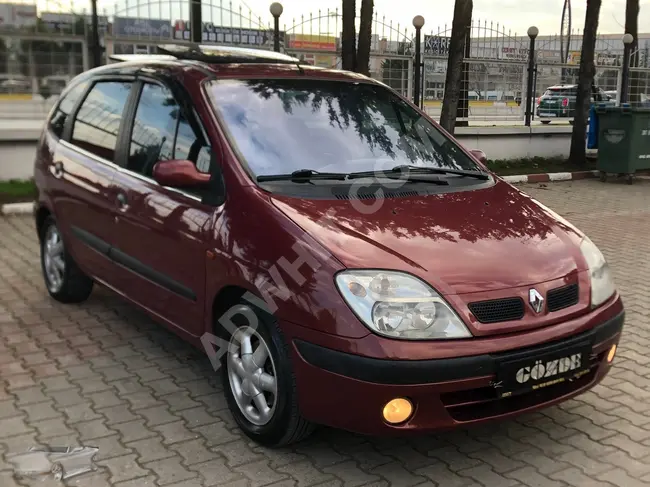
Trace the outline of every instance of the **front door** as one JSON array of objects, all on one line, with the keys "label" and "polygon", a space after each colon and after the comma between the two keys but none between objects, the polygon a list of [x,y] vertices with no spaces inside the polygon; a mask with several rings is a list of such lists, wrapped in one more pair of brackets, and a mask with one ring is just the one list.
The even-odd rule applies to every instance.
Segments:
[{"label": "front door", "polygon": [[112,256],[122,269],[120,290],[131,298],[163,319],[166,323],[194,336],[198,336],[203,332],[207,251],[210,247],[215,208],[201,203],[201,197],[189,192],[163,187],[153,180],[152,173],[155,163],[162,160],[185,159],[202,162],[195,148],[202,145],[203,136],[192,129],[172,93],[166,86],[153,82],[144,82],[135,112],[130,139],[126,139],[122,163],[125,167],[115,173],[114,184],[116,195],[116,235]]}]

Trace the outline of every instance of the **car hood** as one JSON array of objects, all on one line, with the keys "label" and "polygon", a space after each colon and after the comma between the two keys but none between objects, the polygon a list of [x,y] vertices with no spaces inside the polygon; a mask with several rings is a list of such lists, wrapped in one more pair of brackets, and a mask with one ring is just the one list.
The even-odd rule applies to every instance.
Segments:
[{"label": "car hood", "polygon": [[500,179],[489,188],[425,196],[388,198],[371,200],[338,200],[306,199],[273,195],[272,202],[283,213],[322,244],[347,268],[391,269],[411,273],[427,281],[443,294],[463,294],[531,285],[563,277],[587,268],[578,246],[583,235],[577,229],[545,206]]}]

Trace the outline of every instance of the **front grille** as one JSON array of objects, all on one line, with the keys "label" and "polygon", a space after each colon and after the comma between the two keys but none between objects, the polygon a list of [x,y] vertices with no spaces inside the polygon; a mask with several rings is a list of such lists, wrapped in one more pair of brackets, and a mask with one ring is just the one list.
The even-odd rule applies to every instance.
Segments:
[{"label": "front grille", "polygon": [[572,284],[551,290],[547,293],[548,311],[551,312],[557,311],[572,306],[578,303],[579,299],[579,288],[578,284]]},{"label": "front grille", "polygon": [[591,361],[588,373],[579,378],[507,398],[499,398],[494,387],[487,387],[444,393],[440,397],[443,404],[450,416],[457,422],[469,422],[484,419],[493,418],[546,403],[576,392],[592,383],[596,376],[599,364],[604,360],[606,352],[602,352]]},{"label": "front grille", "polygon": [[512,298],[507,298],[470,303],[468,306],[471,311],[479,322],[484,323],[492,323],[519,320],[523,318],[525,306],[523,300],[517,296]]}]

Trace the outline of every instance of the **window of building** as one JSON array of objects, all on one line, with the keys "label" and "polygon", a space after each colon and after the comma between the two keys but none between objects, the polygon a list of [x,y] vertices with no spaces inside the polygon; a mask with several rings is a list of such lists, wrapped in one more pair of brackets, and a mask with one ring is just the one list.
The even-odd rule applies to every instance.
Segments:
[{"label": "window of building", "polygon": [[132,84],[131,82],[115,81],[101,81],[95,84],[82,104],[74,122],[72,137],[72,143],[106,160],[113,162],[116,148],[120,124]]}]

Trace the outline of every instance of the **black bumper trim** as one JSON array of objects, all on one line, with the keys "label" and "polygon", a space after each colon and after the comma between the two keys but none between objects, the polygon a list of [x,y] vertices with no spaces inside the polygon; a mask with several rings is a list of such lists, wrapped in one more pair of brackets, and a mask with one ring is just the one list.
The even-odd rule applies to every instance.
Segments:
[{"label": "black bumper trim", "polygon": [[587,340],[594,346],[599,344],[621,332],[624,324],[625,313],[621,311],[619,315],[581,334],[541,345],[495,354],[486,354],[466,357],[428,360],[394,360],[370,358],[330,349],[300,340],[293,340],[299,353],[309,364],[327,371],[351,378],[367,382],[390,385],[406,385],[435,383],[468,379],[495,374],[499,363],[523,358],[529,355],[533,356],[552,352],[557,349]]}]

